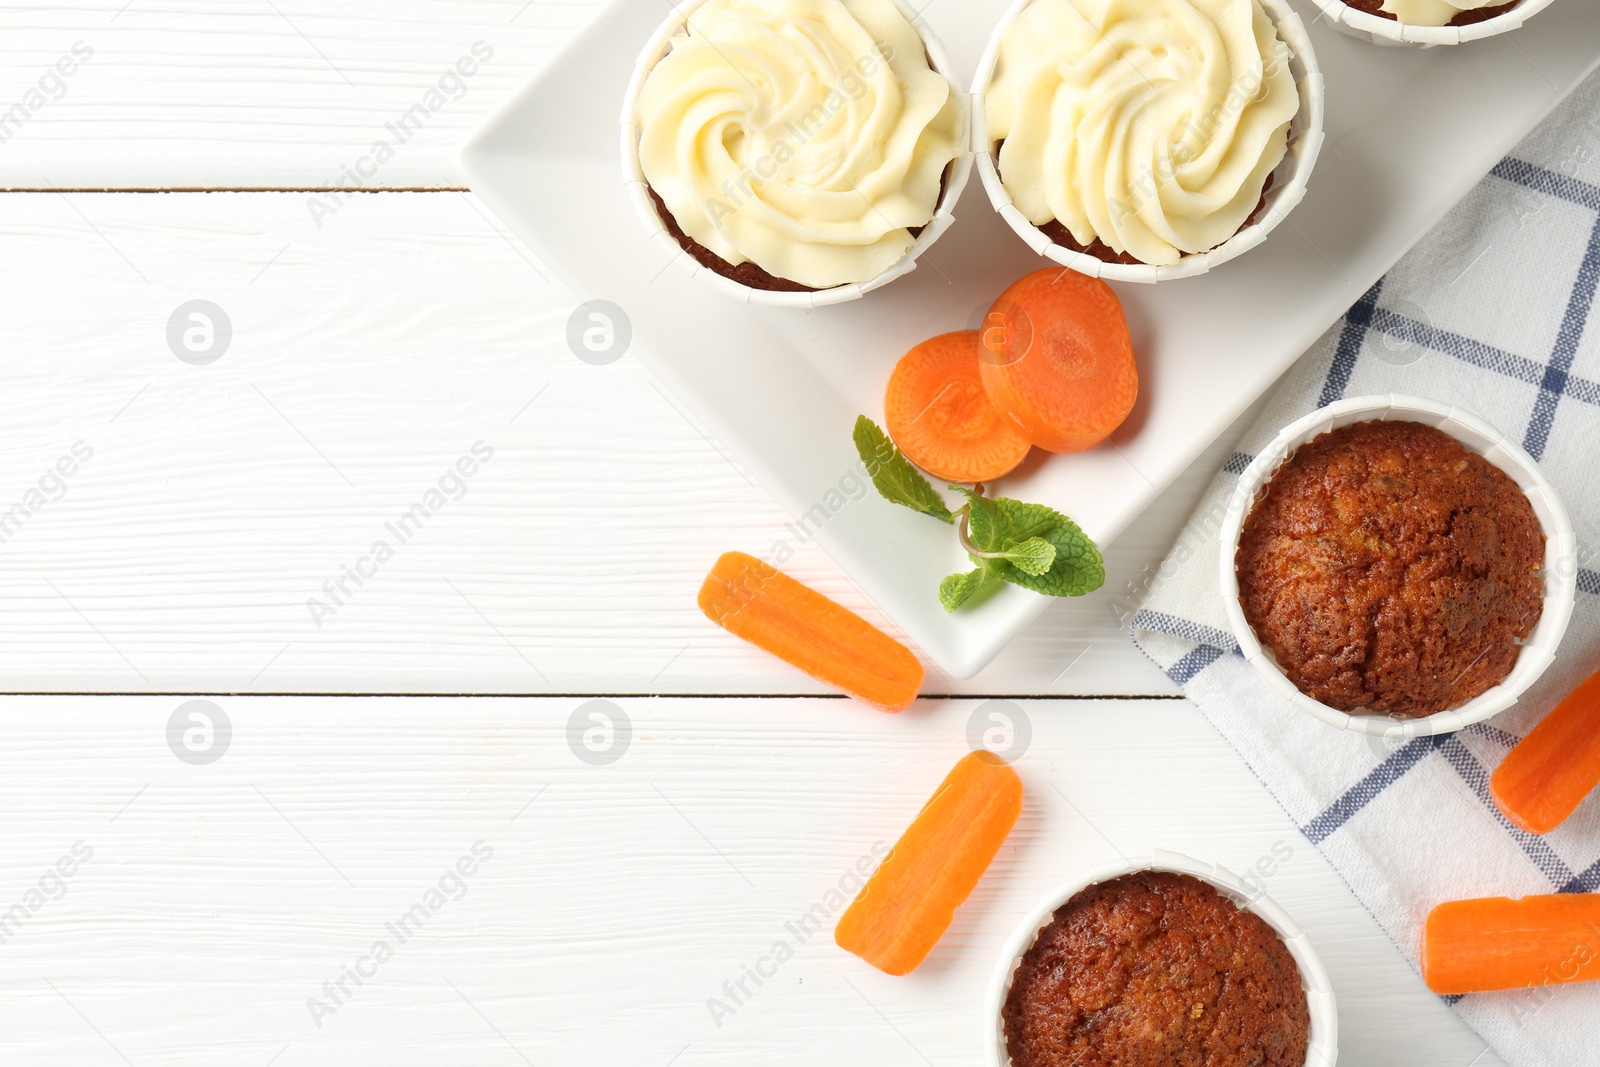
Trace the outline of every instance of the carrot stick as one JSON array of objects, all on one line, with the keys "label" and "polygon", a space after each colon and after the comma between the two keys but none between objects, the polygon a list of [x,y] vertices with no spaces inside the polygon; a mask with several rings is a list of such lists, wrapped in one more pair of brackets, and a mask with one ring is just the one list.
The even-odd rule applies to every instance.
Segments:
[{"label": "carrot stick", "polygon": [[1079,452],[1099,444],[1127,419],[1138,394],[1138,374],[1126,319],[1115,293],[1105,282],[1062,268],[1038,270],[1020,279],[1001,295],[986,315],[980,341],[982,382],[990,399],[1034,445],[1052,452]]},{"label": "carrot stick", "polygon": [[1569,694],[1507,755],[1490,780],[1490,792],[1499,808],[1511,822],[1531,833],[1546,834],[1558,827],[1600,782],[1600,672],[1596,672]]},{"label": "carrot stick", "polygon": [[1502,897],[1456,901],[1435,906],[1426,920],[1422,948],[1423,975],[1430,989],[1439,994],[1460,994],[1600,980],[1600,894],[1557,894],[1510,899]]},{"label": "carrot stick", "polygon": [[898,362],[888,382],[885,400],[885,419],[890,436],[905,455],[920,468],[946,481],[969,483],[992,481],[1017,468],[1032,446],[991,403],[981,382],[977,331],[960,331],[940,335],[917,344]]},{"label": "carrot stick", "polygon": [[1021,810],[1023,793],[1020,779],[1010,765],[991,752],[979,750],[961,758],[840,919],[835,932],[836,944],[890,975],[906,975],[920,965],[951,924],[955,910],[967,899],[1011,830]]},{"label": "carrot stick", "polygon": [[727,552],[718,559],[703,584],[697,599],[702,612],[714,623],[826,683],[887,711],[903,711],[916,697],[924,676],[922,665],[909,649],[849,610],[763,562],[741,552]]}]

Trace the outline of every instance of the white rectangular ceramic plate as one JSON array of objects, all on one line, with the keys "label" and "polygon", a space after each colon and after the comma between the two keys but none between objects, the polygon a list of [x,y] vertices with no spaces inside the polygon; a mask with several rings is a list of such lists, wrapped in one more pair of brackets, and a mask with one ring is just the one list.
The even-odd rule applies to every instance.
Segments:
[{"label": "white rectangular ceramic plate", "polygon": [[[462,158],[470,187],[583,298],[612,300],[631,320],[633,352],[760,483],[797,517],[822,504],[819,540],[886,613],[947,673],[963,678],[976,673],[1045,606],[1046,599],[1010,586],[982,604],[947,615],[935,597],[940,577],[968,566],[947,527],[871,496],[841,505],[835,489],[856,464],[849,431],[858,412],[881,418],[882,391],[893,362],[913,343],[939,332],[976,326],[988,303],[1015,278],[1049,263],[1033,255],[993,212],[978,181],[971,182],[956,209],[957,222],[910,275],[851,303],[802,312],[741,305],[699,284],[648,240],[625,195],[619,156],[619,107],[639,50],[671,8],[665,0],[616,0],[469,140]],[[1318,20],[1309,0],[1296,1],[1310,28],[1327,84],[1327,139],[1305,200],[1264,245],[1202,277],[1149,286],[1119,286],[1140,362],[1143,394],[1133,416],[1109,444],[1078,456],[1037,456],[1002,484],[1006,494],[1050,504],[1072,516],[1105,546],[1330,325],[1600,61],[1600,2],[1560,0],[1511,34],[1454,48],[1384,48],[1345,37]],[[1005,0],[931,0],[925,14],[967,79]],[[771,545],[728,545],[764,555]]]}]

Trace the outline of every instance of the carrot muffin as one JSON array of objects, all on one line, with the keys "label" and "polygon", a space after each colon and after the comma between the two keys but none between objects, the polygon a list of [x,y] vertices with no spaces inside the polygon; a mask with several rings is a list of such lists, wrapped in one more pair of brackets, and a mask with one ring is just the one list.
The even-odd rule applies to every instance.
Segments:
[{"label": "carrot muffin", "polygon": [[1085,888],[1057,911],[1018,965],[1002,1014],[1011,1067],[1304,1067],[1311,1015],[1296,963],[1282,939],[1260,916],[1242,910],[1201,879],[1176,873],[1142,872]]},{"label": "carrot muffin", "polygon": [[1287,155],[1289,128],[1302,104],[1290,63],[1291,54],[1259,0],[1035,0],[1020,12],[1001,37],[996,68],[983,105],[1002,183],[1019,211],[1058,243],[1109,261],[1168,265],[1219,246],[1242,228],[1261,205],[1270,177]]},{"label": "carrot muffin", "polygon": [[1330,431],[1301,446],[1276,473],[1244,522],[1236,560],[1242,612],[1257,637],[1301,692],[1340,711],[1368,710],[1402,718],[1417,718],[1461,705],[1505,679],[1542,614],[1545,535],[1527,497],[1505,472],[1437,428],[1408,421],[1367,421]]},{"label": "carrot muffin", "polygon": [[1346,6],[1380,17],[1418,26],[1464,26],[1486,21],[1515,8],[1520,0],[1505,3],[1501,0],[1343,0]]},{"label": "carrot muffin", "polygon": [[945,76],[932,69],[919,34],[891,0],[710,0],[695,8],[642,85],[638,103],[639,160],[658,214],[682,248],[716,272],[756,289],[815,290],[873,280],[902,260],[935,212],[947,167],[963,153],[964,120],[958,95]]}]

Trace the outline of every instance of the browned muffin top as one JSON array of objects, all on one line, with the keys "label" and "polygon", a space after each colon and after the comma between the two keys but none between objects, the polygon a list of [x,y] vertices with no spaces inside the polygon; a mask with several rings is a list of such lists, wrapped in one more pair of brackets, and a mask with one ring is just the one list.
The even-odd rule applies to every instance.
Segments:
[{"label": "browned muffin top", "polygon": [[1140,872],[1083,889],[1057,911],[1018,965],[1003,1012],[1007,1050],[1015,1067],[1303,1067],[1309,1039],[1309,1008],[1295,961],[1277,933],[1259,916],[1241,910],[1206,882],[1180,873]]},{"label": "browned muffin top", "polygon": [[1437,428],[1406,421],[1367,421],[1327,432],[1303,446],[1279,469],[1245,521],[1236,558],[1241,607],[1256,636],[1302,693],[1341,711],[1369,710],[1404,718],[1421,717],[1462,704],[1505,679],[1542,613],[1544,534],[1527,498],[1506,473]]}]

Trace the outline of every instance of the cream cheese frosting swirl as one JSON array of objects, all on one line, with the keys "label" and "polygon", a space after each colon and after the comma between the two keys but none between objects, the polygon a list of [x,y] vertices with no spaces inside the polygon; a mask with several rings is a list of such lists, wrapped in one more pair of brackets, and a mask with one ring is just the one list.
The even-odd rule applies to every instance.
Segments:
[{"label": "cream cheese frosting swirl", "polygon": [[1394,15],[1399,22],[1420,26],[1447,26],[1462,12],[1505,4],[1508,0],[1384,0],[1382,10]]},{"label": "cream cheese frosting swirl", "polygon": [[998,160],[1002,181],[1016,206],[1035,226],[1058,219],[1082,246],[1098,240],[1147,264],[1166,265],[1217,246],[1236,233],[1256,208],[1268,178],[1287,153],[1289,127],[1301,104],[1287,49],[1257,0],[1036,0],[1021,11],[1004,33],[984,106],[991,141],[1003,141]]},{"label": "cream cheese frosting swirl", "polygon": [[639,159],[645,177],[686,235],[734,266],[751,261],[774,276],[819,289],[874,279],[903,258],[915,240],[908,230],[932,220],[946,166],[962,151],[963,122],[959,99],[944,76],[931,69],[917,32],[890,0],[710,0],[694,10],[643,83],[638,102]]}]

